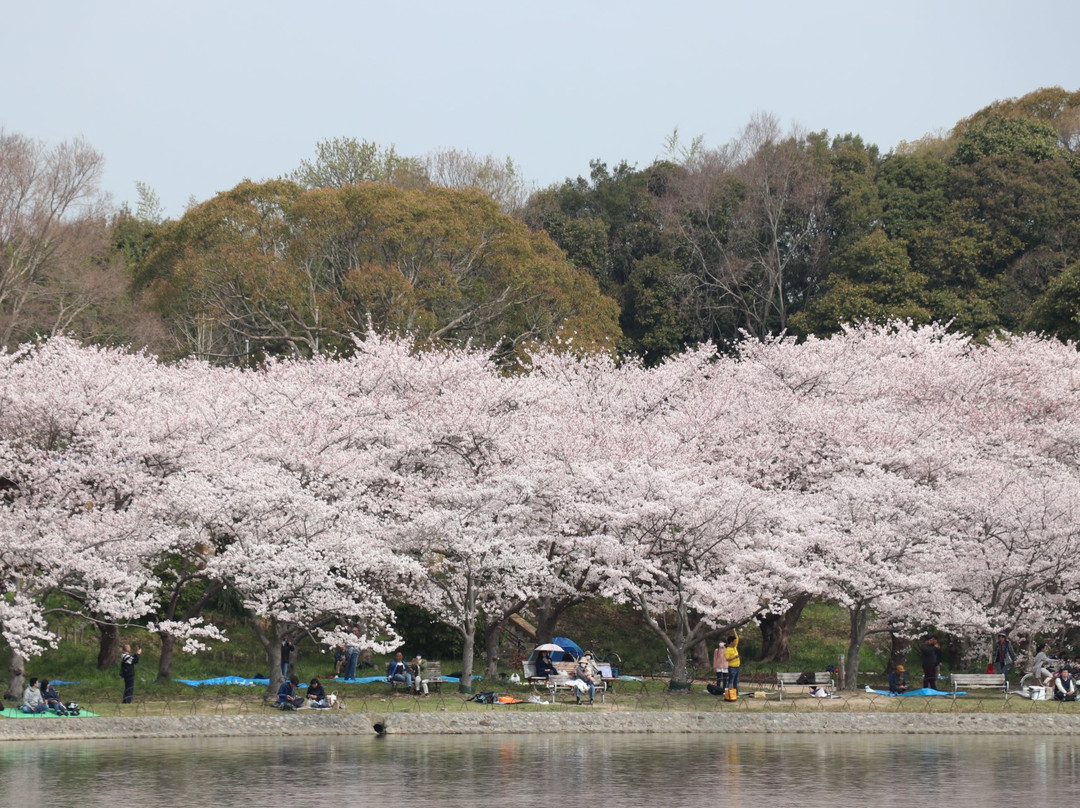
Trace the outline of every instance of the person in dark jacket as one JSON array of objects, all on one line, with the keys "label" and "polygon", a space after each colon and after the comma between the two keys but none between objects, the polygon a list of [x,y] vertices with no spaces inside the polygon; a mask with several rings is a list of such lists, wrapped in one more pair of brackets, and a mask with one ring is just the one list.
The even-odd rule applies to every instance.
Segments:
[{"label": "person in dark jacket", "polygon": [[295,690],[299,683],[299,678],[295,675],[283,681],[278,690],[276,705],[282,709],[298,709],[304,705],[304,697],[296,694]]},{"label": "person in dark jacket", "polygon": [[66,710],[60,699],[58,692],[52,685],[50,680],[43,679],[40,684],[40,688],[43,700],[50,710],[59,715],[66,715]]},{"label": "person in dark jacket", "polygon": [[942,659],[940,645],[936,637],[928,636],[920,648],[921,660],[924,675],[923,688],[936,689],[937,679]]},{"label": "person in dark jacket", "polygon": [[1003,632],[998,634],[997,641],[994,648],[993,657],[994,673],[1004,673],[1007,679],[1010,668],[1015,661],[1016,655],[1011,643],[1006,634]]},{"label": "person in dark jacket", "polygon": [[535,662],[535,677],[543,677],[558,676],[558,671],[550,658],[550,653],[547,651],[540,651]]},{"label": "person in dark jacket", "polygon": [[325,690],[317,676],[310,681],[307,691],[308,706],[314,708],[328,708],[331,706]]},{"label": "person in dark jacket", "polygon": [[889,673],[889,681],[888,686],[890,695],[899,695],[904,693],[907,689],[906,671],[904,665],[897,665],[896,668]]},{"label": "person in dark jacket", "polygon": [[135,666],[139,661],[142,650],[141,647],[137,647],[135,653],[131,654],[131,645],[124,645],[120,663],[120,674],[124,681],[125,686],[122,703],[131,703],[133,699],[135,680]]},{"label": "person in dark jacket", "polygon": [[387,678],[388,682],[392,683],[396,681],[404,683],[407,691],[411,692],[413,685],[412,675],[408,665],[404,661],[402,652],[398,652],[393,660],[388,663],[387,670]]}]

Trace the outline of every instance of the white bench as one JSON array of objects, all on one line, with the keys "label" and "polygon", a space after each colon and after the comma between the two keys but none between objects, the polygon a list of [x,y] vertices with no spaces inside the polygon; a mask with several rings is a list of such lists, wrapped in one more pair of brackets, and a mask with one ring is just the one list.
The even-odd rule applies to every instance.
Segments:
[{"label": "white bench", "polygon": [[1008,684],[1004,673],[990,674],[963,674],[953,673],[951,677],[953,701],[960,691],[976,688],[996,689],[1003,692],[1005,700],[1008,700]]}]

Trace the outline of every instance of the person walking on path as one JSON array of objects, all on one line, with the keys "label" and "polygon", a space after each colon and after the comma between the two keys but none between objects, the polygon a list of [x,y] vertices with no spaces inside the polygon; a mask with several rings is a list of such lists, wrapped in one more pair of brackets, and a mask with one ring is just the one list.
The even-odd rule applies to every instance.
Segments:
[{"label": "person walking on path", "polygon": [[123,646],[123,651],[120,662],[120,674],[124,681],[124,692],[122,702],[126,704],[132,703],[135,683],[135,666],[139,661],[142,651],[141,647],[137,647],[134,654],[131,653],[131,646],[127,644]]},{"label": "person walking on path", "polygon": [[937,679],[942,659],[940,646],[936,637],[928,636],[920,648],[921,662],[924,676],[923,683],[924,688],[936,690]]}]

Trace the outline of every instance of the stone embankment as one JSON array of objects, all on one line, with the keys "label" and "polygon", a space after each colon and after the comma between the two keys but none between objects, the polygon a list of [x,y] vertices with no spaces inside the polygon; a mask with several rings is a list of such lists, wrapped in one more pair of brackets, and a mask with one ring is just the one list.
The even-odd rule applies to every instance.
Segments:
[{"label": "stone embankment", "polygon": [[340,711],[324,712],[309,711],[233,716],[173,716],[16,719],[0,720],[0,741],[213,737],[261,737],[317,735],[376,735],[376,727],[389,735],[441,734],[548,733],[585,734],[641,733],[962,734],[1005,734],[1080,735],[1080,714],[954,714],[843,712],[821,713],[744,713],[559,711],[550,713],[515,711],[513,707],[496,707],[485,711],[466,712],[365,714]]}]

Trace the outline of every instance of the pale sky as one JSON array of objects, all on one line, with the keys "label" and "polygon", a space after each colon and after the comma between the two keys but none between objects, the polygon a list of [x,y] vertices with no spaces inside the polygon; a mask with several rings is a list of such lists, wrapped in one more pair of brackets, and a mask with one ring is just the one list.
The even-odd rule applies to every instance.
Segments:
[{"label": "pale sky", "polygon": [[159,195],[167,217],[179,217],[191,197],[201,202],[247,178],[260,180],[282,175],[314,155],[316,142],[335,137],[363,138],[411,157],[450,148],[514,159],[525,177],[541,187],[589,172],[590,159],[646,167],[664,152],[665,140],[677,126],[686,141],[699,134],[710,147],[733,139],[756,113],[770,113],[787,125],[837,134],[853,132],[887,152],[901,142],[944,130],[995,100],[1015,97],[1048,85],[1080,90],[1080,3],[1075,0],[910,0],[906,2],[673,0],[645,3],[638,0],[553,0],[539,5],[493,0],[378,2],[247,0],[38,0],[8,4],[0,31],[0,128],[54,144],[80,135],[106,157],[103,185],[116,202],[136,202],[135,182],[145,182]]}]

